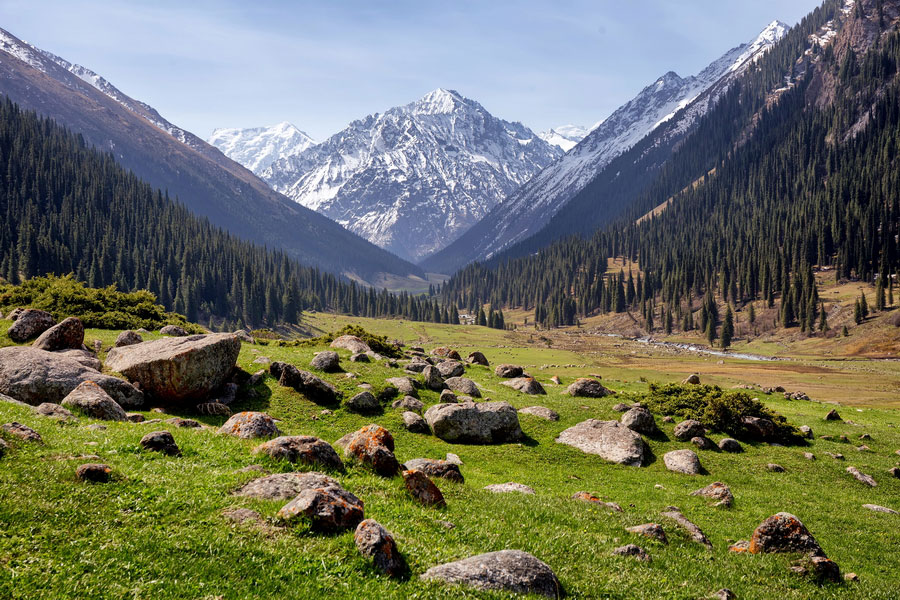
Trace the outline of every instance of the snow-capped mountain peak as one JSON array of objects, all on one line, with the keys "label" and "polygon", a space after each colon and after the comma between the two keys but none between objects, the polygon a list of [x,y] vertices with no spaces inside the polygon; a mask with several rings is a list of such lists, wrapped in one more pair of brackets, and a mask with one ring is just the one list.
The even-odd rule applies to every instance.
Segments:
[{"label": "snow-capped mountain peak", "polygon": [[[349,126],[328,139],[301,152],[277,159],[260,174],[272,187],[308,207],[325,214],[365,238],[400,255],[414,260],[441,248],[485,215],[493,206],[563,153],[520,123],[497,119],[478,103],[452,90],[439,88],[412,102],[352,122]],[[248,167],[255,157],[233,156]]]},{"label": "snow-capped mountain peak", "polygon": [[636,96],[613,112],[564,155],[512,194],[480,223],[444,253],[425,263],[428,268],[447,270],[462,265],[444,263],[450,261],[487,259],[535,233],[610,163],[660,126],[678,116],[678,122],[669,126],[668,135],[679,135],[690,129],[716,102],[734,79],[786,34],[788,27],[779,21],[772,21],[751,41],[731,49],[696,75],[683,77],[672,71],[666,73],[640,91]]},{"label": "snow-capped mountain peak", "polygon": [[237,161],[258,175],[277,160],[298,154],[316,143],[311,137],[289,122],[285,121],[272,126],[242,129],[238,128],[227,128],[215,129],[207,141],[233,160]]},{"label": "snow-capped mountain peak", "polygon": [[601,123],[597,123],[591,127],[586,127],[569,124],[555,127],[540,133],[539,137],[548,143],[559,147],[566,153],[575,146],[595,128]]}]

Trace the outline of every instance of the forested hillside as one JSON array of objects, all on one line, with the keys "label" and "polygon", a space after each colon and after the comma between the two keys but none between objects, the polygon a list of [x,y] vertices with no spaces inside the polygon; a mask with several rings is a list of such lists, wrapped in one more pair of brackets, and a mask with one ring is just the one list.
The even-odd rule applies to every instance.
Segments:
[{"label": "forested hillside", "polygon": [[[833,269],[835,277],[877,283],[879,299],[891,293],[900,264],[900,213],[898,151],[900,144],[900,33],[897,28],[898,2],[859,2],[845,17],[834,42],[805,56],[780,79],[776,68],[781,56],[790,57],[802,39],[792,31],[754,71],[746,75],[685,144],[626,218],[588,238],[570,237],[526,258],[508,258],[488,266],[474,265],[457,274],[443,289],[445,301],[473,304],[485,302],[536,309],[536,319],[547,325],[570,324],[584,314],[640,308],[647,330],[657,327],[691,329],[708,325],[705,318],[714,304],[710,298],[737,305],[762,298],[771,306],[780,299],[782,326],[817,327],[821,308],[812,274],[813,267]],[[641,273],[607,275],[607,257],[620,256],[640,263]],[[642,213],[671,199],[672,203],[655,218],[636,221]],[[819,22],[841,7],[830,2],[811,18]],[[735,122],[749,125],[735,131]],[[811,35],[801,24],[802,37]],[[711,163],[709,148],[717,152]]]},{"label": "forested hillside", "polygon": [[82,138],[5,100],[0,103],[0,164],[5,165],[5,176],[0,179],[0,276],[13,284],[36,275],[74,273],[76,277],[94,287],[116,284],[122,290],[148,289],[157,295],[163,305],[187,316],[190,321],[208,322],[211,316],[218,326],[259,326],[296,322],[301,309],[328,310],[366,316],[401,316],[407,319],[450,322],[452,315],[425,298],[379,292],[299,264],[283,252],[270,250],[238,239],[192,214],[182,205],[119,166],[111,156],[88,148]]}]

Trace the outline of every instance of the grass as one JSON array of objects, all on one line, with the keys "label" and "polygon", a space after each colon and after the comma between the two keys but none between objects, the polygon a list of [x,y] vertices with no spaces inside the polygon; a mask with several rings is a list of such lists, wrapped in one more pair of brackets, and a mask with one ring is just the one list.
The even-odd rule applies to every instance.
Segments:
[{"label": "grass", "polygon": [[[0,461],[0,598],[506,598],[510,596],[422,582],[417,576],[433,565],[489,551],[515,547],[532,553],[553,567],[571,598],[701,598],[725,586],[742,598],[833,598],[884,599],[897,598],[895,549],[900,543],[900,517],[865,511],[860,505],[871,502],[900,510],[900,482],[885,473],[900,460],[900,413],[889,409],[841,406],[839,412],[859,425],[823,421],[830,405],[759,395],[766,405],[798,425],[809,424],[817,434],[847,435],[853,444],[817,439],[807,448],[746,444],[744,454],[698,453],[709,474],[693,477],[669,473],[660,460],[664,452],[691,446],[674,440],[671,424],[657,420],[665,435],[648,441],[654,459],[644,468],[619,467],[553,441],[560,431],[587,418],[614,419],[616,398],[576,399],[561,394],[573,376],[598,372],[608,387],[620,392],[645,393],[648,381],[673,381],[703,360],[632,355],[633,347],[615,339],[577,353],[556,336],[548,344],[537,337],[479,328],[354,319],[372,331],[431,347],[448,344],[462,353],[480,348],[492,362],[524,363],[548,390],[548,396],[528,397],[502,386],[489,368],[469,366],[467,372],[488,397],[522,407],[540,403],[559,412],[558,424],[522,414],[526,443],[489,446],[455,445],[404,431],[398,410],[364,418],[338,408],[329,416],[317,405],[266,377],[258,399],[241,401],[236,408],[263,410],[279,420],[285,433],[316,435],[330,442],[373,421],[393,432],[399,460],[459,454],[465,484],[436,480],[449,504],[445,509],[424,508],[410,500],[399,478],[383,479],[353,465],[337,478],[365,502],[365,512],[393,532],[412,569],[408,582],[381,577],[355,550],[351,532],[329,536],[311,534],[302,524],[288,529],[232,525],[221,511],[238,506],[257,510],[271,523],[283,502],[236,498],[229,493],[256,475],[236,470],[257,463],[275,472],[296,468],[252,455],[255,443],[217,435],[211,430],[170,429],[184,453],[175,459],[137,450],[141,435],[164,426],[108,422],[106,431],[88,431],[89,418],[67,426],[34,414],[27,408],[0,402],[0,422],[20,421],[40,431],[44,444],[27,444],[7,438],[12,447]],[[731,542],[748,538],[760,521],[780,510],[792,512],[803,520],[831,558],[860,577],[860,582],[819,586],[788,572],[791,557],[734,555],[726,550]],[[403,372],[376,363],[349,363],[347,351],[339,351],[352,379],[339,374],[325,376],[348,396],[364,381],[376,385]],[[238,363],[252,373],[259,354],[305,367],[318,349],[244,345]],[[706,532],[715,547],[710,553],[659,515],[669,505],[677,506]],[[73,472],[88,453],[113,466],[115,477],[111,484],[77,484]],[[718,509],[688,493],[718,479],[730,485],[736,497],[733,509]],[[668,547],[625,533],[624,527],[651,521],[663,524],[671,541]],[[637,542],[654,556],[650,565],[610,554],[613,547]],[[622,505],[625,513],[614,513],[570,499],[579,490]],[[536,495],[490,494],[483,486],[510,481],[531,485]],[[309,315],[306,324],[322,330],[336,330],[348,319]],[[877,478],[878,488],[866,488],[843,471],[850,464]],[[88,330],[86,340],[100,339],[106,347],[115,339],[116,331]],[[439,401],[436,392],[419,391],[426,406]],[[771,461],[785,466],[786,473],[769,473],[764,466]],[[726,382],[732,375],[704,375],[704,382]],[[214,428],[225,419],[191,416]],[[824,452],[843,453],[847,461],[832,460]],[[562,376],[564,386],[550,384],[550,375]],[[744,369],[743,381],[753,381],[757,373]],[[819,460],[805,461],[803,451],[814,452]],[[868,453],[854,450],[862,442],[872,448]],[[1,340],[8,323],[0,321]],[[873,439],[857,441],[863,432]]]}]

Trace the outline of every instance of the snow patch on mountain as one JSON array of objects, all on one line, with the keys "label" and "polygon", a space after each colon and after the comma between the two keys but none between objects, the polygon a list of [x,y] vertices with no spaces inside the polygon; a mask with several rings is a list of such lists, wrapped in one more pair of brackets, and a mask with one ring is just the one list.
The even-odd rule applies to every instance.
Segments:
[{"label": "snow patch on mountain", "polygon": [[370,241],[413,261],[444,247],[479,219],[510,193],[564,153],[557,147],[549,144],[519,122],[508,122],[494,117],[478,103],[451,90],[437,89],[412,103],[354,121],[346,129],[296,155],[279,158],[260,174],[276,190],[308,207],[325,214]]},{"label": "snow patch on mountain", "polygon": [[670,132],[686,131],[713,106],[734,79],[785,35],[790,26],[774,20],[756,38],[729,51],[696,75],[684,78],[670,71],[643,89],[640,93],[601,122],[581,141],[565,154],[512,194],[485,219],[491,221],[488,234],[481,240],[460,239],[471,247],[469,260],[488,258],[539,231],[555,213],[590,182],[607,165],[661,125],[680,115],[679,122],[673,125]]},{"label": "snow patch on mountain", "polygon": [[240,163],[258,175],[278,160],[298,154],[315,144],[315,140],[289,122],[283,122],[270,127],[246,128],[225,128],[215,129],[207,141],[232,159]]},{"label": "snow patch on mountain", "polygon": [[568,152],[582,140],[594,129],[600,124],[599,122],[591,127],[587,127],[572,125],[565,125],[552,128],[539,134],[539,137],[548,143],[560,147],[564,152]]}]

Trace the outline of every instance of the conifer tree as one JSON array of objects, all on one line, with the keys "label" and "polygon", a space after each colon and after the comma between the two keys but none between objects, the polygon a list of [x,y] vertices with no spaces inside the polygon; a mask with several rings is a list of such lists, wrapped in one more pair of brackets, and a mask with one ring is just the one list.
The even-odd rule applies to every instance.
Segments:
[{"label": "conifer tree", "polygon": [[727,307],[721,331],[720,344],[723,349],[727,349],[731,344],[734,333],[734,325],[732,309],[730,303]]}]

